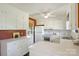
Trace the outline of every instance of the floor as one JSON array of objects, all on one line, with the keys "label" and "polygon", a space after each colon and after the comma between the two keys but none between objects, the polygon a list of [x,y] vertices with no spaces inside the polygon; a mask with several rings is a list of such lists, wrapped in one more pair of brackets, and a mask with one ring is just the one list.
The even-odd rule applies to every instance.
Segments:
[{"label": "floor", "polygon": [[47,41],[40,41],[34,44],[29,47],[30,55],[31,56],[78,56],[79,54],[79,50],[78,52],[79,48],[79,47],[74,45],[72,41],[70,40],[61,40],[61,42],[59,43],[55,43]]}]

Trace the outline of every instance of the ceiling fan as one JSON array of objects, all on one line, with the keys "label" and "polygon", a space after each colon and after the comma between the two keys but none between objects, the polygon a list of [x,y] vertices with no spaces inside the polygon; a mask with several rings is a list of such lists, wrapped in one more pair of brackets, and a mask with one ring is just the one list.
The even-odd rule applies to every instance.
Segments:
[{"label": "ceiling fan", "polygon": [[43,9],[41,10],[40,11],[33,14],[31,14],[31,16],[38,15],[42,16],[44,18],[48,18],[50,15],[51,17],[52,11],[53,10],[49,9],[47,10]]},{"label": "ceiling fan", "polygon": [[41,14],[44,18],[48,18],[51,14],[52,13],[43,13]]}]

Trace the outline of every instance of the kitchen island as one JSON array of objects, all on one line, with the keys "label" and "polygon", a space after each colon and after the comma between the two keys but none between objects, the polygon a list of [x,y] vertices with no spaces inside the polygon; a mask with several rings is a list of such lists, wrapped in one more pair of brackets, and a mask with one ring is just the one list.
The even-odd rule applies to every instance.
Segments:
[{"label": "kitchen island", "polygon": [[5,40],[0,40],[0,55],[3,56],[22,56],[28,53],[29,52],[28,49],[27,39],[25,35],[24,37],[17,38],[5,39],[7,40],[3,39]]}]

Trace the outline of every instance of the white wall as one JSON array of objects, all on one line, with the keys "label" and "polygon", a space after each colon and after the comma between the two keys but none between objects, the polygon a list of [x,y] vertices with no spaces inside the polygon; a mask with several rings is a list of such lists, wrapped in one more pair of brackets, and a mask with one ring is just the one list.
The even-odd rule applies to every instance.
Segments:
[{"label": "white wall", "polygon": [[51,18],[47,18],[49,19],[45,19],[37,20],[38,24],[44,24],[46,29],[66,29],[66,20],[65,19],[61,19]]},{"label": "white wall", "polygon": [[28,13],[24,13],[24,12],[14,7],[10,6],[6,4],[0,4],[0,29],[27,29],[28,27],[28,20],[29,16]]}]

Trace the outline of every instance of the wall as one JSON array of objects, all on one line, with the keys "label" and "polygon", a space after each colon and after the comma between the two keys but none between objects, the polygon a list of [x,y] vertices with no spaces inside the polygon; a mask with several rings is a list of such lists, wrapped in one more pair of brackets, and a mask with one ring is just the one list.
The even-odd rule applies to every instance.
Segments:
[{"label": "wall", "polygon": [[45,19],[37,20],[37,24],[44,24],[46,26],[43,28],[50,29],[66,29],[66,23],[65,19],[61,19],[51,18],[47,18],[49,19]]}]

